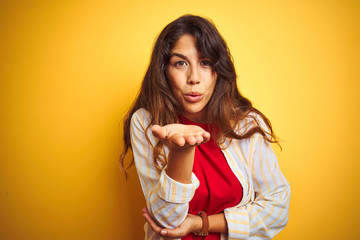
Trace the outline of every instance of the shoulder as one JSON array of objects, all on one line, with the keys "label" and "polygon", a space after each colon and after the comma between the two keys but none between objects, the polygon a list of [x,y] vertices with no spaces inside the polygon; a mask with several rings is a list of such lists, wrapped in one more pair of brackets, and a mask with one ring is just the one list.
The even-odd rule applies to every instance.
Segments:
[{"label": "shoulder", "polygon": [[137,118],[150,118],[151,116],[151,114],[144,108],[138,108],[140,109],[136,110],[132,116],[132,119]]},{"label": "shoulder", "polygon": [[148,127],[151,122],[152,118],[150,113],[145,109],[144,108],[140,108],[132,115],[131,120],[131,125],[141,125],[143,129],[144,128]]},{"label": "shoulder", "polygon": [[259,114],[254,112],[250,112],[245,118],[239,121],[238,122],[235,127],[235,132],[242,135],[253,128],[259,127],[263,131],[266,133],[269,133],[269,129],[263,118]]}]

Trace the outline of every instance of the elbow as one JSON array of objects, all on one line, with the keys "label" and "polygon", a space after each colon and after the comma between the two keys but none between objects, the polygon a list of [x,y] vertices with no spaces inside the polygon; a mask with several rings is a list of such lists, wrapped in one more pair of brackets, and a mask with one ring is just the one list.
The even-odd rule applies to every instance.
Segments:
[{"label": "elbow", "polygon": [[276,223],[272,226],[274,226],[276,230],[276,234],[285,228],[288,222],[289,218],[289,213],[290,197],[291,193],[290,186],[288,183],[285,187],[283,197],[279,203],[278,207],[279,206],[278,212],[277,219],[274,219],[273,223]]},{"label": "elbow", "polygon": [[284,212],[285,210],[285,216],[284,221],[283,228],[287,225],[289,217],[289,211],[290,199],[291,193],[290,184],[287,184],[286,189],[287,195],[286,193],[286,198],[284,199],[285,201]]},{"label": "elbow", "polygon": [[267,222],[267,228],[271,229],[273,230],[268,232],[271,233],[273,237],[285,228],[288,222],[289,218],[289,209],[291,190],[290,191],[290,186],[287,182],[287,184],[283,186],[283,190],[279,193],[279,199],[278,201],[274,201],[271,207],[272,211],[271,212],[271,218],[270,216]]},{"label": "elbow", "polygon": [[184,220],[187,215],[188,209],[188,204],[173,204],[171,203],[165,202],[160,206],[154,205],[148,205],[148,210],[150,215],[157,224],[163,228],[173,229],[179,226]]}]

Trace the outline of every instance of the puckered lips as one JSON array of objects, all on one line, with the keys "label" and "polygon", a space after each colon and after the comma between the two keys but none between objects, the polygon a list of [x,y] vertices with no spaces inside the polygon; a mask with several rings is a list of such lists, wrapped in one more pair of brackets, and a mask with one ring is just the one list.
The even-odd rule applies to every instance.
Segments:
[{"label": "puckered lips", "polygon": [[193,103],[197,102],[201,100],[203,96],[203,94],[196,92],[189,92],[191,93],[187,93],[184,95],[187,100],[188,101],[192,103]]}]

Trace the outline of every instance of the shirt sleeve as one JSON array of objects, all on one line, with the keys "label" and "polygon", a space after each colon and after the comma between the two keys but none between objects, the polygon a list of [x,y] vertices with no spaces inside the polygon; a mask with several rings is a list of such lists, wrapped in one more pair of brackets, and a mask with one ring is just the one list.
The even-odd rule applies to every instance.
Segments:
[{"label": "shirt sleeve", "polygon": [[192,182],[189,184],[183,184],[172,179],[166,174],[165,169],[161,169],[155,166],[153,159],[153,149],[157,141],[151,131],[151,127],[147,128],[149,124],[150,115],[146,110],[140,109],[132,115],[130,133],[132,150],[135,164],[148,209],[153,218],[163,227],[168,228],[174,228],[181,224],[187,215],[188,213],[188,204],[194,195],[195,191],[199,185],[199,181],[193,173],[192,175]]},{"label": "shirt sleeve", "polygon": [[228,239],[271,239],[285,227],[288,220],[288,216],[290,193],[290,188],[289,184],[281,172],[278,163],[276,156],[269,142],[264,140],[260,135],[252,138],[254,148],[250,155],[250,162],[251,180],[254,187],[254,193],[253,200],[241,207],[226,208],[224,211],[228,226]]}]

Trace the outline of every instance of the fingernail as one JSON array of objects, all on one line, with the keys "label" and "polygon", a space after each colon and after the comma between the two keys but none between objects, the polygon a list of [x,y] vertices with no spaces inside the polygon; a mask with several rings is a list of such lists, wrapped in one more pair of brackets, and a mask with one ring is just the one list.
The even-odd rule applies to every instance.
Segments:
[{"label": "fingernail", "polygon": [[164,235],[168,234],[167,233],[167,231],[165,230],[161,230],[161,234]]}]

